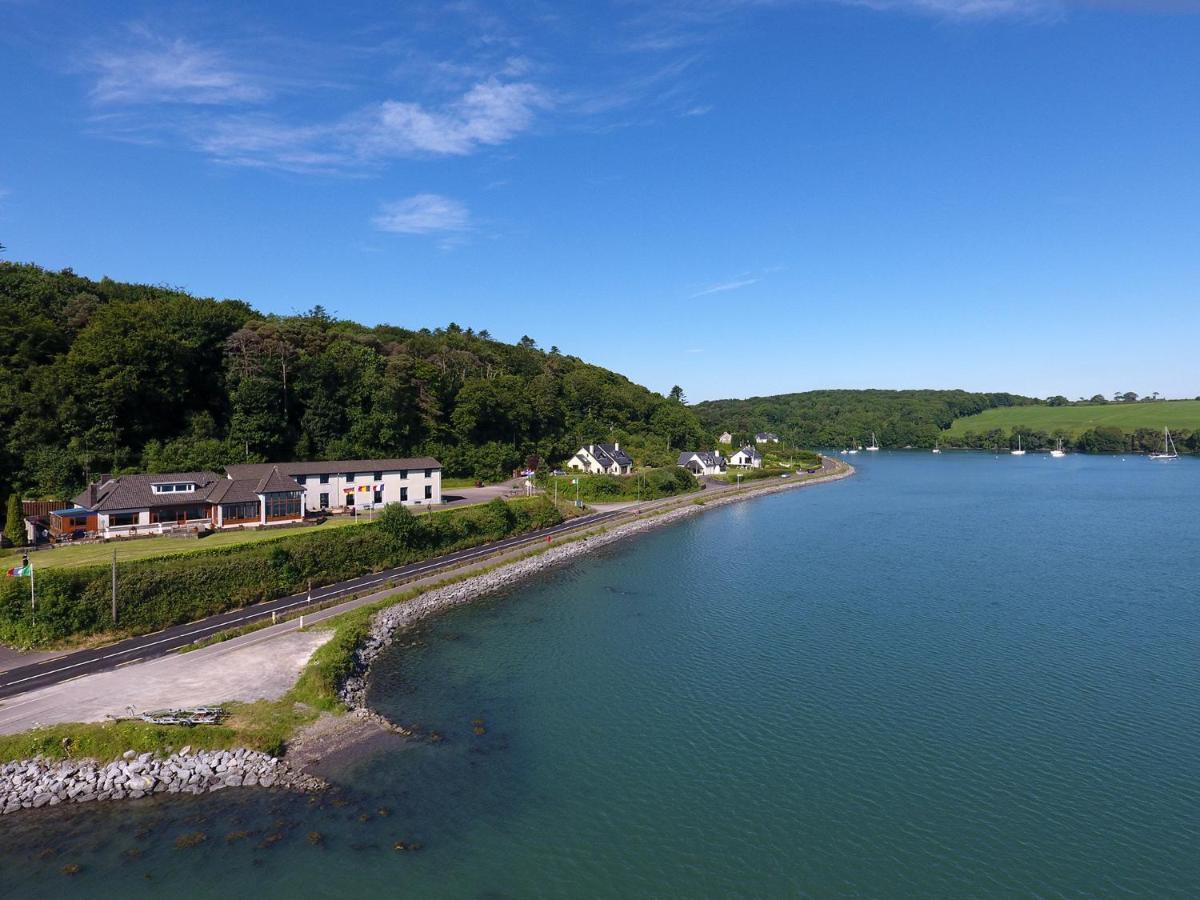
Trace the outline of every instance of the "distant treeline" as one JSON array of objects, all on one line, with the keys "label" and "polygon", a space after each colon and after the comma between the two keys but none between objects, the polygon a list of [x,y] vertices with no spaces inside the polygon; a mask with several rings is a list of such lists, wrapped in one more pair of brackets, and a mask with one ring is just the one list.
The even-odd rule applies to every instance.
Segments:
[{"label": "distant treeline", "polygon": [[[1076,435],[1065,429],[1048,431],[1019,427],[1008,429],[994,428],[982,433],[968,432],[952,436],[944,436],[941,442],[943,446],[973,449],[1011,449],[1017,447],[1018,435],[1022,447],[1032,451],[1055,448],[1061,439],[1063,448],[1085,453],[1146,453],[1164,450],[1164,435],[1161,429],[1140,428],[1130,432],[1111,425],[1101,425]],[[1177,430],[1171,433],[1177,450],[1181,453],[1200,452],[1200,431]]]},{"label": "distant treeline", "polygon": [[954,420],[993,408],[1037,404],[1040,400],[1007,393],[977,393],[955,390],[822,390],[737,400],[721,400],[698,403],[692,407],[709,433],[715,435],[727,430],[740,438],[762,431],[775,432],[785,444],[803,447],[837,447],[867,443],[873,431],[884,447],[932,447]]},{"label": "distant treeline", "polygon": [[[705,433],[678,390],[665,398],[617,374],[523,338],[514,346],[456,324],[434,330],[410,330],[389,325],[368,327],[335,318],[319,305],[298,316],[265,315],[241,301],[197,298],[177,289],[83,278],[68,270],[52,272],[33,265],[0,263],[0,497],[15,489],[28,497],[69,498],[90,472],[218,470],[230,462],[303,459],[369,458],[432,455],[444,462],[447,474],[498,478],[534,457],[561,461],[585,442],[618,440],[641,463],[672,465],[676,451],[701,446]],[[412,298],[398,298],[395,308],[401,314]]]}]

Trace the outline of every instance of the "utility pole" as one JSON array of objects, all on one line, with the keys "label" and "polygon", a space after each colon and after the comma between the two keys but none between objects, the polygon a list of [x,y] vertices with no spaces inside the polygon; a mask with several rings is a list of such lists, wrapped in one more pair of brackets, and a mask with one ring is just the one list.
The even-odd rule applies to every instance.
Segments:
[{"label": "utility pole", "polygon": [[112,620],[115,627],[118,621],[117,598],[117,552],[114,546],[112,554],[111,585],[111,594]]},{"label": "utility pole", "polygon": [[25,557],[26,564],[29,570],[31,593],[31,612],[33,623],[36,626],[36,599],[34,579],[34,569],[32,563],[29,558],[27,553]]}]

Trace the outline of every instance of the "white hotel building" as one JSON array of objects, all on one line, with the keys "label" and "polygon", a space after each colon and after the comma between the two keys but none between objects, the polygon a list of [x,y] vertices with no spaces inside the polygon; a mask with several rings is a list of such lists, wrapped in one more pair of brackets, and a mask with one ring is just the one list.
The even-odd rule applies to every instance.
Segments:
[{"label": "white hotel building", "polygon": [[441,504],[442,466],[436,459],[425,457],[369,460],[348,460],[230,465],[226,467],[227,475],[233,479],[259,477],[273,469],[295,480],[303,490],[305,510],[311,512],[349,510],[355,508],[377,508],[390,503],[400,503],[407,506]]}]

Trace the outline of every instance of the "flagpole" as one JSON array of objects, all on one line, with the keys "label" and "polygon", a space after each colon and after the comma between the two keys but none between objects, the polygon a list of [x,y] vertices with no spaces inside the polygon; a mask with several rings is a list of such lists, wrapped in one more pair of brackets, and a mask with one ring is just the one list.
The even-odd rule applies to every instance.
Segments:
[{"label": "flagpole", "polygon": [[33,624],[36,625],[36,601],[34,575],[34,569],[32,561],[31,559],[28,563],[31,588],[31,609]]}]

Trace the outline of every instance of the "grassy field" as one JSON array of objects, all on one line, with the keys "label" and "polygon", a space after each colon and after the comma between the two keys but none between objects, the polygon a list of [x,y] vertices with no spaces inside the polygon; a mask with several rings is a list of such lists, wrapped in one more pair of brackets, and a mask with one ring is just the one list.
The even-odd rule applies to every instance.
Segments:
[{"label": "grassy field", "polygon": [[1006,407],[990,409],[976,415],[955,420],[948,431],[950,435],[958,436],[970,432],[981,434],[995,428],[1008,432],[1016,426],[1052,433],[1059,428],[1074,436],[1100,425],[1115,426],[1129,433],[1140,428],[1159,429],[1166,427],[1191,431],[1200,429],[1200,400],[1178,400],[1174,401],[1119,403],[1057,407],[1045,406]]},{"label": "grassy field", "polygon": [[[110,563],[115,548],[118,563],[170,554],[187,553],[229,546],[277,539],[302,533],[355,525],[352,516],[331,517],[319,525],[309,525],[271,529],[218,532],[201,539],[177,536],[165,536],[61,546],[50,550],[40,550],[31,555],[35,570],[43,568],[74,567]],[[0,550],[0,569],[7,569],[20,563],[21,550]],[[369,520],[365,515],[358,522],[365,523]]]}]

